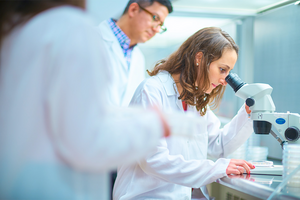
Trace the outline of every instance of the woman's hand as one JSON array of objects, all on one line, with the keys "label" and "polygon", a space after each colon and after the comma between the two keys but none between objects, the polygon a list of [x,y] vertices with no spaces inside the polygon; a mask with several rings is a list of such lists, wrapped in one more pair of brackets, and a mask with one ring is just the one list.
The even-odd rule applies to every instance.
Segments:
[{"label": "woman's hand", "polygon": [[231,159],[229,164],[226,170],[226,174],[243,174],[245,169],[248,175],[249,173],[250,175],[250,168],[253,169],[255,168],[255,166],[248,162],[244,160],[238,159]]},{"label": "woman's hand", "polygon": [[164,132],[163,136],[165,137],[169,137],[171,133],[170,127],[165,118],[163,114],[157,106],[154,106],[153,108],[156,112],[160,118],[161,121],[163,126],[163,132]]},{"label": "woman's hand", "polygon": [[250,111],[249,105],[248,107],[245,103],[245,108],[248,115],[251,114],[251,109]]}]

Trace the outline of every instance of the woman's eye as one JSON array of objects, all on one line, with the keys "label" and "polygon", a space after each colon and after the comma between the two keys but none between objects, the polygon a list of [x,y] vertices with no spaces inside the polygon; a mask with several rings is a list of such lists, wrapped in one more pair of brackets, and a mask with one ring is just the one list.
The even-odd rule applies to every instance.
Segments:
[{"label": "woman's eye", "polygon": [[227,72],[226,71],[225,69],[221,68],[220,67],[220,72],[223,73]]}]

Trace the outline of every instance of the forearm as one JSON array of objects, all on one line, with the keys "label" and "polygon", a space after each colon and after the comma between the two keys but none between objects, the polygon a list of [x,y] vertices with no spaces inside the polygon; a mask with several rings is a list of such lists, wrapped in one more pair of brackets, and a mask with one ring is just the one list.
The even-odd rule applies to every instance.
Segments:
[{"label": "forearm", "polygon": [[[208,155],[215,157],[226,157],[234,151],[244,143],[249,137],[253,131],[253,124],[252,120],[248,118],[248,114],[243,106],[239,111],[237,115],[227,124],[221,129],[216,125],[212,124],[209,131],[209,140]],[[212,122],[214,121],[213,117],[210,117]]]},{"label": "forearm", "polygon": [[180,155],[168,155],[168,151],[160,152],[157,148],[151,157],[149,156],[139,162],[140,166],[146,174],[150,175],[163,180],[164,181],[189,187],[197,188],[210,183],[221,177],[226,176],[226,169],[229,163],[229,159],[220,159],[215,162],[207,159],[197,160],[196,159],[190,160],[186,160]]}]

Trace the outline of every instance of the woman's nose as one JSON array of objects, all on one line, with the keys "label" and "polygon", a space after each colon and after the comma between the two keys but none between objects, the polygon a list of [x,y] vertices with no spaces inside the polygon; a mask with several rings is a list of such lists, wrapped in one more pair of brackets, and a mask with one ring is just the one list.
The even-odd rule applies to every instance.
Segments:
[{"label": "woman's nose", "polygon": [[224,86],[228,85],[226,84],[228,83],[224,80],[226,79],[220,79],[220,84]]},{"label": "woman's nose", "polygon": [[228,71],[225,76],[224,78],[223,75],[220,79],[220,83],[224,86],[228,85],[227,84],[226,80],[225,80],[229,73]]}]

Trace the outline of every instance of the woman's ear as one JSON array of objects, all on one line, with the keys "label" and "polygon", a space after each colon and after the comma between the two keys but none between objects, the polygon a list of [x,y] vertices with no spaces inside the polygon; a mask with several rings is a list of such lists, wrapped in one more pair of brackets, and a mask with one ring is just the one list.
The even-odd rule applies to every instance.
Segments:
[{"label": "woman's ear", "polygon": [[203,52],[198,52],[195,57],[196,65],[199,66],[201,62],[203,56]]}]

